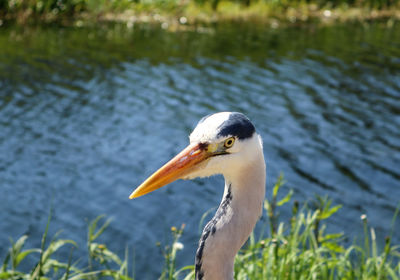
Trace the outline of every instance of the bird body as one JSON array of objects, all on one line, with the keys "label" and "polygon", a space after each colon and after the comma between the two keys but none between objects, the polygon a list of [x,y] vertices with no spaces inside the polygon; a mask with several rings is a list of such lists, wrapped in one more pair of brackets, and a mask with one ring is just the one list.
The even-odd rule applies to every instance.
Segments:
[{"label": "bird body", "polygon": [[202,118],[190,136],[190,145],[146,180],[131,194],[130,198],[138,197],[179,179],[190,179],[198,177],[205,177],[217,174],[223,174],[225,181],[225,186],[222,200],[214,216],[207,224],[202,233],[196,255],[195,261],[196,279],[201,280],[232,280],[234,271],[234,258],[248,238],[261,214],[265,193],[266,169],[265,165],[261,138],[256,132],[252,123],[242,113],[222,112]]}]

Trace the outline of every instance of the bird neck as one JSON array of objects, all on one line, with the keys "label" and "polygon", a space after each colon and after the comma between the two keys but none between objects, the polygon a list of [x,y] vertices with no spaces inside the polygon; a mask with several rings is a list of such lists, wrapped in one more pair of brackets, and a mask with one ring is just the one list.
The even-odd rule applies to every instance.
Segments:
[{"label": "bird neck", "polygon": [[251,233],[256,223],[262,212],[262,208],[265,194],[265,181],[266,173],[264,159],[261,152],[261,158],[245,166],[237,174],[241,174],[236,176],[225,176],[225,188],[223,198],[215,215],[208,223],[204,229],[199,242],[199,246],[196,255],[195,267],[197,280],[210,280],[214,279],[225,280],[233,280],[234,259],[237,253],[246,241]]}]

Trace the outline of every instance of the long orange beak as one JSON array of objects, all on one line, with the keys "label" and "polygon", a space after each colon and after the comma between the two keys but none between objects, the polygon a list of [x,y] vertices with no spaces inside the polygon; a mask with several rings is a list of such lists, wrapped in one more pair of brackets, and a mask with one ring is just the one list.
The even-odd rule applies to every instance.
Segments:
[{"label": "long orange beak", "polygon": [[154,173],[139,186],[135,189],[129,197],[131,199],[139,197],[162,187],[176,180],[180,179],[189,173],[190,173],[192,167],[208,158],[210,153],[207,150],[206,145],[202,144],[192,144],[187,147],[167,163]]}]

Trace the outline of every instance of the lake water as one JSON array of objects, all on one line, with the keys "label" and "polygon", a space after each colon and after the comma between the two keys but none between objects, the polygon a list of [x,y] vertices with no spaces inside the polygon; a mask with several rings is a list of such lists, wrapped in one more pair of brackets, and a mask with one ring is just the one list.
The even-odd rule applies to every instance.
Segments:
[{"label": "lake water", "polygon": [[[351,240],[363,231],[359,215],[366,214],[381,240],[390,233],[392,216],[400,200],[400,23],[386,23],[337,25],[324,27],[295,27],[278,29],[252,24],[225,24],[169,32],[156,26],[136,25],[132,29],[119,25],[101,26],[94,28],[59,28],[1,27],[0,35],[0,259],[4,258],[11,237],[15,238],[29,233],[28,246],[39,246],[49,212],[53,208],[51,234],[63,229],[61,237],[75,239],[81,246],[74,256],[84,255],[87,223],[102,213],[114,219],[101,240],[122,256],[126,246],[135,250],[136,272],[140,279],[153,279],[158,275],[163,259],[155,242],[166,243],[169,239],[171,226],[187,225],[182,240],[186,248],[179,255],[179,265],[192,264],[199,235],[199,221],[204,212],[218,205],[223,191],[222,177],[190,181],[178,181],[147,196],[131,201],[128,196],[145,178],[187,145],[188,135],[202,116],[219,111],[241,111],[250,118],[263,138],[267,167],[267,196],[280,172],[284,172],[287,183],[282,193],[294,188],[294,199],[304,202],[312,200],[316,194],[329,196],[335,204],[342,204],[343,208],[330,221],[330,230],[346,232]],[[395,224],[395,239],[400,242],[400,221]],[[284,218],[290,211],[289,207],[281,212]]]}]

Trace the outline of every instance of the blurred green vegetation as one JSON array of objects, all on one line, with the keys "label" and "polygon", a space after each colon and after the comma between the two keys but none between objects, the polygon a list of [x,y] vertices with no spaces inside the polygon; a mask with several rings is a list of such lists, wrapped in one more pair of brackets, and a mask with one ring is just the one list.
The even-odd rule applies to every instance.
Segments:
[{"label": "blurred green vegetation", "polygon": [[[200,20],[206,20],[217,12],[219,16],[231,18],[248,18],[255,15],[270,16],[280,19],[286,19],[293,16],[294,11],[307,19],[311,17],[330,17],[332,14],[322,13],[327,9],[336,9],[341,13],[353,9],[362,9],[361,13],[357,11],[357,16],[371,17],[367,11],[375,11],[372,17],[399,15],[400,0],[274,0],[0,0],[0,21],[15,20],[22,23],[37,21],[41,22],[70,21],[78,19],[88,19],[93,22],[101,19],[118,20],[130,18],[135,15],[150,14],[150,15],[159,14],[178,19],[183,15]],[[391,14],[378,12],[392,10]]]},{"label": "blurred green vegetation", "polygon": [[[282,197],[279,193],[284,181],[281,175],[273,189],[272,199],[265,201],[265,209],[268,219],[261,237],[257,240],[253,234],[237,256],[235,262],[235,280],[281,279],[387,279],[400,280],[400,246],[392,244],[393,230],[385,239],[382,243],[377,240],[374,229],[369,227],[366,215],[361,215],[361,221],[355,223],[364,228],[364,236],[352,245],[344,246],[345,235],[341,233],[327,233],[327,220],[341,208],[339,205],[333,206],[328,198],[319,197],[301,207],[297,201],[292,202],[292,190]],[[72,280],[85,279],[99,279],[132,280],[136,278],[133,268],[127,264],[131,263],[127,248],[124,257],[120,257],[109,249],[106,244],[101,243],[101,235],[107,228],[110,221],[100,216],[89,224],[87,240],[87,245],[77,244],[73,240],[60,239],[58,233],[49,241],[48,232],[50,217],[42,238],[41,248],[23,249],[27,236],[23,236],[15,242],[11,240],[11,246],[0,267],[0,279],[68,279]],[[194,279],[194,264],[177,269],[176,262],[178,252],[184,248],[184,244],[179,241],[184,229],[184,225],[179,228],[171,227],[172,237],[170,243],[160,249],[165,261],[159,280]],[[73,249],[79,246],[87,246],[87,262],[73,256]],[[291,204],[292,214],[286,222],[280,220],[279,213],[280,208]],[[20,269],[22,263],[28,256],[36,260],[36,265],[26,271]],[[69,257],[62,260],[56,251],[70,247]],[[398,208],[392,222],[392,230],[398,213]]]}]

